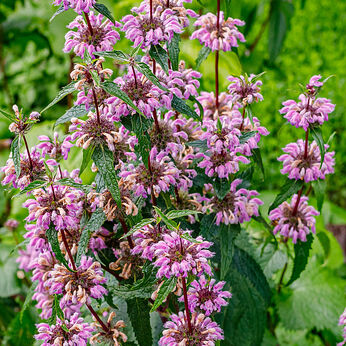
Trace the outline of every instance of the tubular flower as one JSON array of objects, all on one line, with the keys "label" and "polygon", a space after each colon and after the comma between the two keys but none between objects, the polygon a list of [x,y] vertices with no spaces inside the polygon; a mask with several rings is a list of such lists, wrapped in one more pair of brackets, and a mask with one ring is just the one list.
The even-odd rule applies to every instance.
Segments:
[{"label": "tubular flower", "polygon": [[208,47],[213,51],[217,50],[230,51],[234,47],[238,47],[238,40],[245,43],[245,38],[238,30],[237,26],[242,26],[246,23],[238,19],[228,18],[225,22],[223,13],[221,10],[220,15],[220,27],[218,31],[217,24],[217,16],[211,13],[208,13],[198,18],[193,26],[202,27],[197,30],[191,35],[191,39],[198,39],[200,43]]},{"label": "tubular flower", "polygon": [[50,274],[50,278],[45,282],[45,286],[49,289],[50,294],[63,294],[63,297],[61,301],[62,306],[72,304],[76,305],[90,303],[90,297],[97,299],[102,298],[108,291],[101,285],[107,281],[103,276],[101,266],[99,262],[94,262],[91,257],[83,256],[82,257],[80,265],[77,269],[77,272],[71,272],[64,266],[60,264],[56,264]]},{"label": "tubular flower", "polygon": [[111,312],[108,317],[106,325],[110,332],[108,333],[105,332],[99,322],[93,322],[92,325],[96,331],[96,334],[90,339],[90,343],[93,344],[102,343],[102,345],[106,345],[119,346],[123,344],[121,342],[126,343],[128,337],[119,329],[125,328],[125,324],[123,320],[114,321],[116,315],[115,312]]},{"label": "tubular flower", "polygon": [[43,346],[56,345],[73,346],[78,345],[83,346],[87,346],[88,339],[91,337],[94,330],[88,323],[84,323],[83,317],[82,319],[77,312],[71,316],[70,320],[61,321],[58,317],[55,325],[50,325],[46,323],[41,323],[37,325],[38,332],[35,336],[35,340],[43,340]]},{"label": "tubular flower", "polygon": [[96,2],[96,0],[54,0],[53,4],[57,6],[61,6],[60,5],[64,7],[64,10],[68,10],[69,8],[73,8],[77,13],[82,14],[82,12],[84,12],[88,13],[93,6]]},{"label": "tubular flower", "polygon": [[23,207],[28,208],[29,214],[25,221],[29,222],[36,222],[37,229],[42,230],[47,230],[52,222],[56,230],[69,229],[79,229],[79,220],[83,211],[80,199],[82,192],[76,189],[67,186],[55,185],[56,186],[51,186],[45,190],[41,189],[35,190],[33,192],[34,199],[29,199],[23,203]]},{"label": "tubular flower", "polygon": [[[197,310],[202,310],[205,315],[208,316],[217,311],[220,312],[222,306],[229,305],[225,299],[231,298],[232,294],[227,291],[221,291],[226,282],[222,281],[216,283],[216,279],[207,280],[203,274],[199,279],[199,281],[195,280],[190,285],[188,292],[188,301],[189,307],[193,313]],[[179,301],[183,301],[183,297],[181,297]]]},{"label": "tubular flower", "polygon": [[339,325],[342,326],[343,326],[343,338],[344,340],[336,345],[338,346],[342,346],[346,344],[346,308],[341,316],[340,315],[339,321]]},{"label": "tubular flower", "polygon": [[18,188],[22,189],[29,185],[32,182],[36,180],[40,180],[44,179],[46,173],[44,164],[43,159],[39,151],[36,148],[32,149],[29,158],[26,152],[24,154],[20,154],[20,173],[18,177],[17,176],[14,163],[13,158],[9,158],[6,163],[6,166],[1,167],[1,170],[5,175],[2,181],[2,185],[12,184],[14,188]]},{"label": "tubular flower", "polygon": [[[228,88],[228,90],[232,97],[232,101],[234,104],[239,103],[241,107],[243,107],[254,102],[262,101],[263,97],[260,93],[260,87],[263,83],[259,80],[256,80],[257,75],[251,74],[249,77],[245,76],[236,77],[230,76],[227,78],[231,83]],[[251,81],[254,80],[254,82]]]},{"label": "tubular flower", "polygon": [[179,175],[179,171],[167,155],[163,152],[158,152],[155,146],[151,150],[149,155],[150,163],[150,169],[148,168],[142,163],[135,167],[132,163],[123,168],[119,175],[125,183],[126,188],[133,189],[135,196],[142,196],[146,198],[153,193],[157,198],[161,191],[168,192],[171,185],[176,185]]},{"label": "tubular flower", "polygon": [[161,12],[157,7],[151,19],[149,11],[142,8],[134,8],[131,10],[134,15],[127,15],[122,18],[123,26],[121,30],[125,32],[125,37],[134,43],[133,47],[137,47],[139,46],[143,49],[152,45],[156,45],[162,42],[169,42],[172,40],[174,33],[182,33],[182,28],[178,18],[174,15],[174,11],[167,9]]},{"label": "tubular flower", "polygon": [[[120,39],[120,34],[113,29],[121,26],[119,22],[112,23],[107,19],[102,24],[103,16],[100,14],[96,15],[92,12],[90,12],[89,16],[92,32],[90,30],[87,24],[84,20],[82,16],[77,16],[67,27],[72,30],[65,35],[65,45],[63,51],[67,53],[73,50],[75,54],[83,59],[85,55],[85,51],[87,51],[91,58],[95,58],[93,54],[96,52],[105,51],[111,51],[116,42]],[[74,31],[75,27],[78,31]]]},{"label": "tubular flower", "polygon": [[165,277],[169,278],[173,276],[186,277],[190,273],[200,276],[205,272],[209,275],[212,275],[210,266],[209,265],[207,259],[212,257],[214,255],[211,251],[207,250],[213,244],[206,241],[200,236],[196,237],[197,244],[181,237],[181,235],[175,232],[171,232],[170,234],[163,234],[163,240],[159,241],[155,247],[155,251],[154,255],[156,259],[154,266],[159,268],[156,276],[159,278]]},{"label": "tubular flower", "polygon": [[294,195],[292,199],[290,204],[285,201],[275,209],[270,212],[269,219],[275,224],[274,230],[274,234],[280,233],[282,236],[292,238],[294,244],[299,239],[304,242],[307,240],[306,236],[311,232],[315,233],[315,216],[319,215],[319,212],[314,209],[313,207],[308,205],[308,197],[304,196],[300,198],[298,206],[295,213],[294,212],[298,196]]},{"label": "tubular flower", "polygon": [[[305,156],[305,142],[300,139],[295,143],[289,143],[283,150],[286,154],[281,155],[278,160],[283,162],[283,168],[281,171],[282,174],[288,174],[288,178],[297,180],[304,179],[305,182],[308,182],[320,179],[325,179],[325,175],[333,173],[334,169],[333,167],[335,163],[334,156],[334,152],[329,152],[325,154],[323,163],[321,167],[321,159],[320,150],[316,142],[314,140],[308,147],[306,159]],[[328,149],[329,145],[325,145],[325,149]]]},{"label": "tubular flower", "polygon": [[37,112],[33,112],[28,116],[24,115],[22,109],[20,112],[17,105],[13,105],[13,107],[12,108],[15,114],[14,122],[13,122],[9,125],[9,129],[12,133],[19,134],[23,135],[29,131],[33,124],[37,122],[39,120],[40,114]]},{"label": "tubular flower", "polygon": [[[258,216],[258,206],[264,203],[262,201],[254,196],[258,196],[258,192],[254,190],[248,190],[244,188],[237,189],[237,186],[242,183],[242,179],[235,179],[230,186],[230,190],[221,201],[216,195],[211,198],[203,197],[197,199],[201,202],[206,202],[202,209],[203,212],[209,211],[216,213],[216,224],[224,223],[225,225],[232,224],[242,223],[250,220],[253,215]],[[213,194],[213,187],[207,186]]]},{"label": "tubular flower", "polygon": [[214,346],[217,340],[223,340],[223,332],[216,322],[214,322],[209,318],[202,314],[192,313],[191,319],[192,331],[192,336],[189,330],[187,320],[185,314],[187,314],[180,311],[178,315],[172,314],[169,321],[164,324],[164,328],[163,335],[159,341],[159,346],[170,345],[168,346],[193,345],[199,345]]}]

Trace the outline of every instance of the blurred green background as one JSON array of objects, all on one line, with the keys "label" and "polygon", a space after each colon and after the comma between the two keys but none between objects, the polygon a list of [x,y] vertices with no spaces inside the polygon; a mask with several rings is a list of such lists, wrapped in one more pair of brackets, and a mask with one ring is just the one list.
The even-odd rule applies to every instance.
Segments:
[{"label": "blurred green background", "polygon": [[[299,83],[306,84],[312,75],[321,74],[324,78],[333,75],[321,92],[321,96],[330,98],[337,107],[323,127],[323,133],[325,142],[335,132],[330,148],[336,152],[335,175],[327,179],[326,202],[319,224],[320,230],[333,229],[344,248],[346,237],[346,142],[345,121],[346,56],[344,40],[346,33],[346,1],[314,0],[222,0],[222,5],[230,16],[245,20],[247,24],[241,30],[245,35],[247,42],[241,45],[236,53],[220,53],[220,81],[223,91],[227,86],[227,76],[244,72],[257,74],[264,71],[262,92],[264,101],[254,106],[253,111],[271,133],[260,142],[265,170],[265,179],[260,181],[258,188],[268,200],[268,205],[274,197],[274,193],[283,183],[284,179],[280,172],[281,164],[276,160],[287,143],[303,137],[303,130],[287,126],[278,111],[284,100],[297,97],[300,92]],[[12,104],[16,104],[26,112],[42,110],[54,97],[60,88],[69,83],[69,72],[74,58],[62,52],[67,24],[76,16],[72,11],[59,15],[50,24],[49,20],[55,11],[50,0],[0,0],[0,108],[10,112]],[[22,199],[11,200],[3,187],[0,191],[0,228],[9,216],[22,222],[21,227],[12,235],[4,227],[0,230],[0,340],[3,344],[16,345],[28,344],[34,331],[33,323],[36,319],[34,310],[26,311],[21,322],[18,312],[25,296],[27,281],[16,278],[16,266],[14,257],[10,255],[15,243],[22,242],[23,224],[27,212],[21,208]],[[74,101],[67,98],[46,112],[38,125],[29,133],[29,144],[34,146],[38,134],[50,134],[53,130],[53,123]],[[196,58],[201,47],[197,40],[188,40],[193,26],[189,27],[190,32],[185,34],[181,49],[181,58],[187,62],[187,66],[194,68]],[[0,166],[4,165],[9,153],[9,140],[13,136],[8,130],[9,121],[0,118]],[[280,331],[282,345],[320,345],[320,338],[307,340],[303,330],[291,335]],[[200,67],[203,76],[200,90],[214,91],[213,53]],[[131,7],[139,2],[134,0],[103,0],[105,4],[111,9],[117,20],[128,13]],[[343,256],[338,243],[330,238],[331,244],[332,268],[341,271],[338,276],[344,276]],[[201,14],[210,11],[215,12],[216,0],[193,0],[189,6]],[[79,152],[72,150],[73,159],[63,167],[69,169],[77,168],[81,158]],[[124,39],[116,46],[119,50],[130,51],[130,42]],[[84,180],[90,180],[91,176],[84,174]]]}]

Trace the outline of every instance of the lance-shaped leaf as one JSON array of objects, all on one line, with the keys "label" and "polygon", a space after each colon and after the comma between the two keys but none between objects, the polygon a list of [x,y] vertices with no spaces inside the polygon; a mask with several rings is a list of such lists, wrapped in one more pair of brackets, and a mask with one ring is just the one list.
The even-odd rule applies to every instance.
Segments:
[{"label": "lance-shaped leaf", "polygon": [[319,179],[319,180],[313,182],[313,186],[315,194],[317,201],[317,207],[319,212],[321,212],[324,200],[325,193],[326,189],[326,181],[324,180]]},{"label": "lance-shaped leaf", "polygon": [[163,302],[167,298],[170,293],[174,291],[177,283],[177,279],[174,275],[170,278],[165,280],[162,285],[161,285],[154,303],[150,311],[151,312],[155,311]]},{"label": "lance-shaped leaf", "polygon": [[200,51],[196,60],[196,70],[198,70],[204,60],[206,60],[210,53],[211,53],[211,49],[209,47],[203,46]]},{"label": "lance-shaped leaf", "polygon": [[16,136],[14,140],[12,141],[11,146],[12,159],[13,159],[15,170],[17,178],[19,178],[21,170],[20,148],[20,136]]},{"label": "lance-shaped leaf", "polygon": [[32,302],[32,298],[35,292],[35,290],[38,284],[38,281],[34,281],[36,282],[32,283],[28,291],[26,294],[25,300],[23,304],[22,308],[20,312],[20,320],[22,324],[23,316],[24,312],[26,311]]},{"label": "lance-shaped leaf", "polygon": [[166,217],[169,219],[174,219],[183,217],[188,216],[195,214],[201,213],[199,211],[191,210],[172,210],[166,214]]},{"label": "lance-shaped leaf", "polygon": [[108,93],[112,95],[117,97],[123,101],[142,115],[144,114],[135,106],[135,105],[130,98],[126,93],[122,91],[118,85],[112,82],[111,82],[108,81],[101,84],[102,89],[106,91]]},{"label": "lance-shaped leaf", "polygon": [[110,192],[112,196],[116,202],[119,208],[121,207],[121,195],[119,189],[117,177],[116,172],[114,166],[114,157],[112,152],[107,148],[102,145],[98,145],[95,149],[92,155],[92,158],[96,165],[103,179],[106,186]]},{"label": "lance-shaped leaf", "polygon": [[63,124],[69,121],[73,118],[79,118],[87,114],[88,112],[86,109],[84,104],[80,104],[82,105],[75,105],[65,112],[65,114],[58,118],[55,123],[54,126],[55,127],[58,125]]},{"label": "lance-shaped leaf", "polygon": [[207,140],[194,140],[196,141],[187,142],[187,145],[192,146],[190,147],[198,148],[203,152],[207,151],[209,149],[208,147]]},{"label": "lance-shaped leaf", "polygon": [[252,131],[244,133],[239,137],[239,143],[241,144],[245,144],[250,138],[254,137],[257,132],[255,131]]},{"label": "lance-shaped leaf", "polygon": [[106,219],[106,217],[102,209],[97,209],[91,216],[89,220],[83,230],[78,244],[78,248],[76,257],[76,261],[77,265],[79,265],[81,258],[85,253],[87,249],[89,242],[91,234],[102,226]]},{"label": "lance-shaped leaf", "polygon": [[173,95],[173,98],[171,104],[172,108],[179,112],[180,113],[184,114],[199,121],[200,119],[199,115],[187,105],[185,101],[179,98],[175,95]]},{"label": "lance-shaped leaf", "polygon": [[216,196],[217,196],[219,200],[223,200],[224,198],[230,190],[231,181],[225,178],[216,178],[213,182],[212,184],[214,188]]},{"label": "lance-shaped leaf", "polygon": [[162,90],[165,91],[169,90],[162,85],[161,84],[159,80],[153,73],[148,65],[142,62],[138,62],[135,66],[136,69],[141,73],[147,77],[151,82]]},{"label": "lance-shaped leaf", "polygon": [[45,233],[48,241],[49,242],[57,260],[61,262],[69,271],[73,272],[73,270],[69,267],[68,263],[65,258],[61,251],[59,242],[58,237],[58,232],[55,228],[54,224],[52,222],[49,227],[49,229],[47,229]]},{"label": "lance-shaped leaf", "polygon": [[111,51],[95,52],[92,54],[103,57],[107,57],[113,59],[116,64],[128,64],[130,63],[129,58],[129,56],[121,51],[117,50],[115,50]]},{"label": "lance-shaped leaf", "polygon": [[113,23],[115,22],[114,18],[111,13],[109,9],[103,4],[96,2],[93,6],[94,9],[101,14],[107,18]]},{"label": "lance-shaped leaf", "polygon": [[70,94],[75,91],[76,91],[75,86],[76,82],[71,82],[71,83],[61,89],[51,103],[42,110],[41,113],[45,112],[47,110],[57,103],[66,96]]},{"label": "lance-shaped leaf", "polygon": [[48,183],[45,181],[40,180],[36,180],[32,182],[29,185],[23,189],[18,193],[13,196],[12,198],[25,194],[33,190],[38,189],[43,187]]},{"label": "lance-shaped leaf", "polygon": [[119,239],[121,239],[125,238],[131,235],[135,232],[143,228],[143,227],[153,223],[156,220],[153,218],[147,218],[149,219],[144,219],[142,220],[131,228],[129,232],[128,232]]},{"label": "lance-shaped leaf", "polygon": [[253,149],[252,150],[252,157],[257,166],[259,167],[263,175],[264,178],[265,174],[262,158],[260,148],[255,148]]},{"label": "lance-shaped leaf", "polygon": [[85,185],[78,183],[76,183],[73,179],[69,178],[62,178],[64,179],[57,180],[56,183],[60,185],[68,186],[73,187],[82,191],[86,193],[89,193],[92,187],[89,185]]},{"label": "lance-shaped leaf", "polygon": [[204,117],[204,109],[200,102],[197,100],[195,96],[191,95],[189,96],[189,100],[195,103],[196,103],[197,106],[200,112],[199,120],[202,121]]},{"label": "lance-shaped leaf", "polygon": [[166,51],[159,45],[152,45],[149,51],[149,53],[150,57],[156,61],[162,68],[166,73],[167,75],[168,73],[168,55]]},{"label": "lance-shaped leaf", "polygon": [[202,242],[197,240],[196,239],[189,235],[189,233],[184,233],[180,234],[180,236],[181,238],[189,241],[193,243],[196,243],[197,244]]},{"label": "lance-shaped leaf", "polygon": [[3,109],[0,109],[0,113],[4,116],[11,121],[14,121],[15,120],[15,116],[2,110]]},{"label": "lance-shaped leaf", "polygon": [[318,144],[321,156],[321,160],[320,167],[321,168],[324,161],[325,151],[325,147],[322,132],[321,127],[311,127],[310,131],[312,136],[316,142]]},{"label": "lance-shaped leaf", "polygon": [[166,225],[170,230],[175,231],[177,230],[178,226],[174,221],[169,219],[160,209],[155,206],[154,207],[154,208],[157,213],[161,219]]},{"label": "lance-shaped leaf", "polygon": [[49,22],[52,22],[56,16],[57,16],[65,11],[65,6],[63,3],[53,15],[50,19]]},{"label": "lance-shaped leaf", "polygon": [[82,174],[88,165],[90,161],[95,148],[94,146],[89,146],[87,149],[83,150],[83,156],[82,163],[80,168],[79,177]]},{"label": "lance-shaped leaf", "polygon": [[285,184],[284,185],[281,189],[279,193],[276,197],[274,201],[269,208],[269,212],[277,207],[282,203],[285,201],[294,194],[298,192],[302,187],[304,183],[304,181],[300,180],[293,180],[287,179]]},{"label": "lance-shaped leaf", "polygon": [[175,32],[171,41],[167,43],[168,52],[169,54],[169,58],[171,62],[172,69],[174,70],[178,70],[179,66],[179,56],[180,50],[179,46],[181,39],[180,35],[176,33]]}]

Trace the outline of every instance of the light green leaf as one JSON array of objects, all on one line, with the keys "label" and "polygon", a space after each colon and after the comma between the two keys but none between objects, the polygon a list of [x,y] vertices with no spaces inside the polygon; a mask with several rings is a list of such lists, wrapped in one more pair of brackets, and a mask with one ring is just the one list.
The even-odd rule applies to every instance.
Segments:
[{"label": "light green leaf", "polygon": [[141,73],[147,77],[151,82],[162,90],[164,91],[168,91],[168,89],[161,84],[159,80],[153,73],[148,65],[142,62],[138,62],[135,66],[136,69]]},{"label": "light green leaf", "polygon": [[210,53],[211,53],[211,49],[209,47],[203,46],[199,52],[198,56],[196,60],[196,65],[195,69],[198,70],[204,60],[206,60]]},{"label": "light green leaf", "polygon": [[87,114],[88,112],[86,109],[84,104],[80,104],[82,105],[76,105],[66,111],[67,112],[55,121],[54,127],[59,126],[57,125],[63,124],[69,121],[73,118],[79,118]]},{"label": "light green leaf", "polygon": [[170,230],[175,231],[177,230],[178,226],[174,221],[167,218],[167,217],[158,207],[154,206],[154,208],[157,213],[161,219],[166,225]]},{"label": "light green leaf", "polygon": [[153,218],[147,218],[149,219],[144,219],[142,220],[131,228],[129,232],[124,235],[119,239],[121,239],[125,238],[131,235],[135,232],[143,228],[143,227],[153,223],[156,220]]},{"label": "light green leaf", "polygon": [[116,64],[129,64],[129,56],[121,51],[117,50],[115,50],[111,51],[95,52],[94,55],[95,55],[103,57],[107,57],[113,59]]},{"label": "light green leaf", "polygon": [[166,215],[168,219],[174,219],[179,218],[196,214],[200,213],[199,211],[191,210],[173,210],[169,212]]},{"label": "light green leaf", "polygon": [[61,89],[51,103],[47,106],[41,111],[41,114],[50,108],[57,103],[66,96],[76,91],[75,86],[76,82],[74,81],[69,84]]},{"label": "light green leaf", "polygon": [[317,144],[318,144],[321,156],[321,160],[320,167],[321,168],[324,161],[325,151],[325,147],[322,132],[321,127],[311,127],[310,129],[312,137],[313,137]]},{"label": "light green leaf", "polygon": [[79,174],[80,177],[81,175],[87,167],[90,161],[95,148],[94,146],[89,146],[88,148],[83,150],[83,157],[81,166]]},{"label": "light green leaf", "polygon": [[20,137],[18,136],[17,135],[13,141],[12,140],[11,146],[11,150],[13,162],[14,162],[15,170],[17,178],[19,178],[21,172],[21,168],[20,149]]}]

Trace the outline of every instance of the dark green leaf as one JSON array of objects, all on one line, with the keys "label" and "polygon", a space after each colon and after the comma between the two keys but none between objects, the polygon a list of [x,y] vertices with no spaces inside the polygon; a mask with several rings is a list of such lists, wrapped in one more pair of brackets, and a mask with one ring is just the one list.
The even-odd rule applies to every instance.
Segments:
[{"label": "dark green leaf", "polygon": [[210,53],[211,53],[211,49],[209,47],[203,46],[199,52],[198,56],[196,60],[196,64],[195,69],[198,70],[204,60],[206,60]]},{"label": "dark green leaf", "polygon": [[148,168],[148,159],[150,152],[151,148],[151,144],[149,135],[146,133],[141,133],[140,135],[138,134],[136,135],[138,139],[138,143],[135,147],[136,154],[137,153],[139,153],[142,158],[142,161],[147,168]]},{"label": "dark green leaf", "polygon": [[156,61],[162,68],[166,73],[167,75],[168,73],[168,55],[166,51],[159,45],[152,45],[149,51],[149,53],[150,57]]},{"label": "dark green leaf", "polygon": [[178,225],[172,220],[168,219],[166,215],[158,208],[154,206],[154,208],[157,213],[161,219],[166,225],[170,230],[175,231],[177,230]]},{"label": "dark green leaf", "polygon": [[117,50],[113,50],[115,51],[108,51],[98,52],[94,52],[94,56],[95,55],[103,57],[107,57],[113,59],[116,64],[129,64],[129,56],[121,51]]},{"label": "dark green leaf", "polygon": [[117,84],[108,81],[101,84],[102,89],[106,91],[108,93],[119,98],[120,99],[134,109],[139,113],[142,115],[144,115],[143,114],[135,105],[126,93],[121,90]]},{"label": "dark green leaf", "polygon": [[193,243],[197,243],[195,244],[201,243],[201,241],[199,241],[194,238],[188,233],[187,232],[185,233],[180,234],[180,236],[181,238],[189,241]]},{"label": "dark green leaf", "polygon": [[200,112],[200,121],[202,121],[204,117],[204,111],[203,107],[199,101],[197,100],[195,96],[191,95],[190,94],[189,100],[197,104],[197,106]]},{"label": "dark green leaf", "polygon": [[307,237],[307,241],[305,242],[300,241],[302,240],[297,240],[297,244],[294,244],[294,249],[295,255],[293,269],[290,279],[287,283],[286,286],[290,285],[296,280],[300,277],[300,275],[304,270],[307,264],[313,238],[312,234],[310,233]]},{"label": "dark green leaf", "polygon": [[172,210],[166,214],[166,216],[168,219],[172,219],[179,218],[192,215],[192,214],[196,214],[200,213],[200,212],[192,210]]},{"label": "dark green leaf", "polygon": [[115,22],[115,21],[109,9],[103,4],[99,3],[95,3],[93,6],[95,10],[107,18],[113,23]]},{"label": "dark green leaf", "polygon": [[152,120],[144,116],[139,115],[141,114],[136,113],[130,117],[124,117],[120,120],[122,124],[127,130],[132,131],[139,137],[143,134],[142,133],[146,131],[152,127]]},{"label": "dark green leaf", "polygon": [[132,325],[139,345],[152,345],[152,335],[150,321],[150,309],[148,305],[148,300],[143,298],[135,298],[133,299],[129,299],[125,302],[127,302],[127,309],[130,320]]},{"label": "dark green leaf", "polygon": [[201,218],[200,230],[200,234],[209,241],[213,241],[213,240],[218,233],[219,232],[219,228],[215,223],[215,218],[216,220],[215,214],[211,214],[207,215],[204,215],[202,219]]},{"label": "dark green leaf", "polygon": [[200,120],[200,118],[197,113],[188,106],[185,101],[179,98],[175,95],[173,95],[173,98],[171,104],[172,108],[179,112],[180,113],[184,114],[194,119],[199,120]]},{"label": "dark green leaf", "polygon": [[106,217],[102,209],[97,209],[91,216],[89,220],[83,230],[78,244],[78,248],[76,257],[76,261],[77,265],[79,265],[81,258],[85,253],[89,244],[90,237],[93,232],[97,230],[102,226],[106,219]]},{"label": "dark green leaf", "polygon": [[324,198],[326,190],[326,181],[324,180],[319,179],[319,180],[313,182],[313,186],[317,202],[317,207],[319,212],[321,212],[324,200]]},{"label": "dark green leaf", "polygon": [[175,290],[177,282],[177,278],[174,276],[170,277],[172,278],[166,279],[165,279],[162,285],[161,285],[154,303],[150,311],[151,312],[156,311],[156,310],[163,302],[168,296],[171,293]]},{"label": "dark green leaf", "polygon": [[18,136],[16,136],[12,142],[11,145],[11,150],[13,162],[14,162],[15,170],[17,178],[19,178],[21,170],[20,148],[20,137]]},{"label": "dark green leaf", "polygon": [[241,179],[243,181],[237,186],[237,190],[241,188],[245,188],[248,189],[251,185],[251,181],[253,176],[254,170],[254,169],[253,165],[250,165],[249,168],[245,169],[244,171],[238,172],[238,174],[236,176],[237,179]]},{"label": "dark green leaf", "polygon": [[33,190],[38,189],[43,187],[48,183],[45,181],[38,180],[31,182],[28,186],[21,190],[20,192],[13,196],[14,197],[22,195],[27,193]]},{"label": "dark green leaf", "polygon": [[254,126],[253,117],[253,115],[252,110],[250,105],[247,105],[246,109],[244,110],[246,110],[246,114],[250,121],[252,125],[253,126]]},{"label": "dark green leaf", "polygon": [[312,137],[313,137],[317,144],[318,144],[321,156],[321,160],[320,167],[321,168],[324,161],[325,151],[325,147],[322,132],[321,127],[311,127],[310,129]]},{"label": "dark green leaf", "polygon": [[69,121],[73,118],[78,118],[83,116],[87,114],[88,112],[86,109],[84,104],[80,104],[82,105],[76,105],[66,111],[66,113],[59,118],[57,120],[54,125],[54,127],[55,127],[60,124],[63,124]]},{"label": "dark green leaf", "polygon": [[162,90],[165,91],[169,90],[162,85],[161,84],[159,80],[153,73],[148,65],[142,62],[138,62],[135,67],[138,71],[147,77],[151,82]]},{"label": "dark green leaf", "polygon": [[41,113],[45,112],[47,110],[57,103],[66,96],[76,91],[75,86],[76,82],[74,81],[69,84],[61,89],[51,103],[42,110]]},{"label": "dark green leaf", "polygon": [[259,216],[252,216],[252,220],[253,219],[258,222],[262,224],[268,231],[273,238],[277,248],[278,244],[278,243],[275,236],[273,232],[273,229],[263,217],[260,213]]},{"label": "dark green leaf", "polygon": [[135,232],[141,229],[145,226],[153,223],[156,220],[153,218],[147,218],[149,219],[144,219],[142,220],[131,228],[129,232],[124,235],[119,239],[121,239],[125,238],[131,235]]},{"label": "dark green leaf", "polygon": [[4,116],[11,121],[14,121],[15,120],[15,116],[2,110],[3,109],[0,109],[0,113]]},{"label": "dark green leaf", "polygon": [[95,149],[92,155],[92,158],[96,165],[99,171],[102,176],[106,186],[110,192],[112,196],[116,202],[119,208],[121,208],[121,195],[119,189],[117,177],[116,172],[114,166],[114,157],[112,152],[108,148],[101,146],[103,145],[98,145]]},{"label": "dark green leaf", "polygon": [[58,9],[53,15],[50,19],[49,22],[52,22],[56,16],[57,16],[65,11],[65,7],[64,4],[61,4],[61,5]]},{"label": "dark green leaf", "polygon": [[89,146],[88,148],[83,150],[83,157],[81,166],[79,174],[79,177],[82,174],[87,167],[90,161],[95,148],[94,146]]},{"label": "dark green leaf", "polygon": [[73,270],[69,267],[68,263],[63,255],[61,251],[60,246],[58,239],[58,232],[55,228],[54,224],[52,223],[51,223],[49,228],[46,232],[46,236],[48,241],[49,242],[57,260],[61,262],[68,270],[73,272]]},{"label": "dark green leaf", "polygon": [[260,148],[254,148],[256,149],[252,149],[253,159],[254,161],[260,169],[263,175],[264,178],[265,174],[262,158]]},{"label": "dark green leaf", "polygon": [[89,193],[92,187],[89,185],[85,185],[78,183],[76,183],[73,179],[69,178],[62,178],[64,179],[57,180],[56,183],[60,185],[68,186],[73,187],[82,191],[86,193]]},{"label": "dark green leaf", "polygon": [[231,183],[228,179],[224,178],[216,178],[213,182],[212,184],[215,191],[215,193],[219,200],[223,200],[224,198],[230,190],[230,185]]},{"label": "dark green leaf", "polygon": [[168,52],[169,54],[169,58],[171,62],[172,69],[174,70],[178,70],[179,66],[179,56],[180,50],[179,46],[181,39],[180,35],[176,33],[175,32],[171,41],[167,43]]},{"label": "dark green leaf", "polygon": [[32,302],[32,298],[35,292],[35,290],[38,284],[38,281],[35,281],[30,287],[28,291],[26,294],[25,300],[23,304],[22,308],[20,312],[20,321],[22,322],[24,313],[29,307]]},{"label": "dark green leaf", "polygon": [[277,207],[282,203],[285,201],[294,194],[298,192],[302,187],[304,183],[304,181],[300,180],[293,180],[287,179],[285,183],[276,197],[274,201],[269,208],[269,212]]},{"label": "dark green leaf", "polygon": [[254,137],[257,132],[255,131],[252,131],[244,133],[239,137],[239,143],[241,144],[245,144],[250,138]]},{"label": "dark green leaf", "polygon": [[208,150],[207,140],[196,140],[194,141],[193,141],[186,143],[190,146],[197,148],[199,148],[201,152],[203,152],[207,150]]}]

